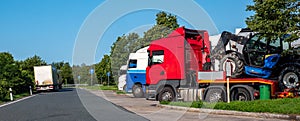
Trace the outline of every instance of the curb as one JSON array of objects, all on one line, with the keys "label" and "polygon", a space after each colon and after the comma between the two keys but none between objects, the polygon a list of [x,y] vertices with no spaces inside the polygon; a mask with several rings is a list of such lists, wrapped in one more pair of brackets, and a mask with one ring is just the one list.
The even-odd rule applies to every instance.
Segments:
[{"label": "curb", "polygon": [[164,105],[158,104],[157,107],[172,109],[179,110],[185,110],[191,112],[207,113],[211,114],[226,115],[242,116],[253,117],[262,118],[279,119],[296,120],[300,120],[300,115],[292,115],[278,114],[266,113],[262,113],[244,112],[238,111],[222,110],[208,109],[196,108],[184,107],[174,106]]}]

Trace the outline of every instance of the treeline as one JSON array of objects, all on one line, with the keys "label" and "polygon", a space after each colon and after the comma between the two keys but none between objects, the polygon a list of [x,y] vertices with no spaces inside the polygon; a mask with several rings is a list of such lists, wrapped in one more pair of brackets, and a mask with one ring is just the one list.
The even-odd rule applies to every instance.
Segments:
[{"label": "treeline", "polygon": [[[0,52],[0,101],[4,101],[9,99],[9,88],[12,88],[13,92],[13,94],[19,94],[28,92],[29,94],[29,87],[30,85],[33,89],[35,88],[34,73],[33,66],[50,65],[40,58],[39,56],[35,55],[24,60],[20,61],[14,60],[14,59],[13,55],[7,52]],[[73,83],[72,69],[69,63],[59,62],[53,62],[52,65],[58,69],[59,73],[63,80],[67,81],[69,83]]]},{"label": "treeline", "polygon": [[[104,84],[104,85],[108,84],[108,77],[111,85],[116,83],[118,76],[118,72],[121,66],[126,64],[130,53],[134,53],[139,49],[148,46],[152,40],[155,40],[166,36],[175,29],[179,27],[176,16],[169,14],[165,12],[160,12],[156,14],[156,24],[144,33],[145,34],[141,37],[136,33],[131,33],[117,37],[115,41],[111,47],[110,53],[103,56],[100,62],[92,65],[84,65],[86,64],[78,65],[74,65],[73,68],[74,79],[76,83],[85,84],[91,84],[90,80],[93,80],[92,84]],[[95,70],[95,74],[91,75],[90,72],[91,68]],[[110,76],[107,76],[108,71],[110,74]]]},{"label": "treeline", "polygon": [[109,55],[104,55],[102,59],[99,63],[95,64],[95,69],[98,81],[102,79],[107,80],[107,72],[111,73],[109,78],[114,81],[110,82],[113,83],[117,80],[118,76],[118,72],[121,66],[126,64],[130,53],[133,53],[140,49],[149,45],[152,40],[154,40],[165,37],[171,32],[175,29],[179,27],[179,25],[177,22],[177,17],[173,15],[169,14],[165,12],[160,12],[156,14],[156,23],[153,27],[146,31],[142,37],[141,37],[136,33],[130,33],[126,35],[119,36],[116,40],[111,47],[111,50]]}]

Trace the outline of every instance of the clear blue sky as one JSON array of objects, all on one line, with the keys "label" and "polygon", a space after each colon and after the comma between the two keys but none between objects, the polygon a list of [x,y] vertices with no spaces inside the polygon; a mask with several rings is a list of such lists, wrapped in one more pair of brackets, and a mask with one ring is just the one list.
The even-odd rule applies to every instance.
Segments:
[{"label": "clear blue sky", "polygon": [[[10,52],[14,56],[16,60],[23,60],[34,55],[38,55],[48,63],[63,61],[72,63],[73,49],[77,35],[87,17],[98,7],[105,1],[99,0],[0,0],[0,42],[0,52]],[[225,30],[233,32],[236,27],[246,27],[245,22],[246,17],[250,16],[253,13],[245,11],[247,5],[252,3],[252,0],[197,0],[196,3],[204,9],[211,18],[219,31],[220,32]],[[98,46],[95,58],[95,62],[99,62],[104,53],[109,53],[111,44],[115,41],[117,37],[135,30],[140,34],[146,28],[155,24],[155,14],[160,10],[146,9],[127,14],[121,17],[112,24],[103,35]],[[180,26],[190,26],[188,22],[181,18],[177,14]],[[182,8],[177,9],[189,9],[189,6],[182,5]],[[114,10],[114,6],[112,6],[111,10],[105,11],[109,13]],[[197,14],[197,11],[190,11],[194,14]],[[135,4],[129,4],[125,6],[132,6]],[[100,16],[106,20],[105,16]]]}]

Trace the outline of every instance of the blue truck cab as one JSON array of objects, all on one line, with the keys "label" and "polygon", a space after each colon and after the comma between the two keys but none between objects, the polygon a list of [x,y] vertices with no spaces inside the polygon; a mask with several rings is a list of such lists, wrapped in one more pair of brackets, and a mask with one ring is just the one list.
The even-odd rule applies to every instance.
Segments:
[{"label": "blue truck cab", "polygon": [[140,49],[134,53],[130,53],[128,61],[128,66],[126,78],[126,87],[125,91],[128,93],[133,93],[134,97],[135,97],[139,98],[144,97],[145,88],[146,80],[146,69],[148,62],[148,56],[147,51],[148,47],[143,47],[145,48]]}]

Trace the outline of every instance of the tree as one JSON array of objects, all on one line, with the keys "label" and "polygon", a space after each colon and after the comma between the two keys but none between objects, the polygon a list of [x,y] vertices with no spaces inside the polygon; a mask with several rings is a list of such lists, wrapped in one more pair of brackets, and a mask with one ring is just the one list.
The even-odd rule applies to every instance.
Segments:
[{"label": "tree", "polygon": [[296,0],[253,0],[255,4],[253,5],[248,5],[246,10],[249,11],[254,11],[255,13],[254,15],[249,17],[246,19],[246,23],[250,29],[251,29],[256,32],[262,33],[262,37],[267,37],[265,38],[269,41],[274,40],[277,38],[282,37],[286,34],[290,34],[292,35],[285,40],[289,42],[296,40],[300,36],[296,34],[299,33],[299,20],[300,22],[299,13],[300,13],[299,4]]},{"label": "tree", "polygon": [[63,64],[63,66],[58,70],[60,70],[59,74],[61,77],[63,81],[63,82],[67,82],[67,84],[74,84],[74,81],[72,73],[72,69],[69,63],[67,62]]},{"label": "tree", "polygon": [[[105,64],[108,65],[112,65],[111,68],[110,67],[114,79],[117,81],[118,72],[121,66],[127,64],[127,61],[130,53],[134,53],[135,52],[139,49],[143,47],[148,46],[152,40],[155,40],[160,38],[165,37],[173,30],[179,27],[176,16],[171,15],[164,12],[160,12],[156,14],[156,25],[152,27],[152,28],[145,32],[143,38],[140,38],[138,34],[136,33],[130,33],[127,35],[123,35],[117,38],[116,43],[115,41],[111,47],[110,55],[109,56],[111,60],[111,64]],[[104,64],[107,61],[103,61],[104,57],[98,65],[97,63],[99,70],[100,63]],[[97,74],[98,79],[101,79],[99,74],[98,76]],[[102,78],[106,75],[101,75]]]},{"label": "tree", "polygon": [[11,88],[13,88],[16,93],[16,91],[18,92],[20,88],[17,87],[25,82],[20,79],[20,77],[21,73],[18,68],[18,67],[15,62],[13,57],[10,53],[6,52],[2,52],[1,54],[0,52],[0,100],[6,99],[9,93],[8,89]]},{"label": "tree", "polygon": [[32,86],[34,89],[35,84],[34,75],[34,66],[38,66],[47,65],[47,63],[43,60],[42,59],[42,58],[36,55],[32,56],[34,57],[30,57],[24,60],[25,61],[20,61],[18,62],[19,68],[20,72],[21,70],[22,80],[23,78],[26,82],[25,86],[26,84],[27,88],[28,86]]},{"label": "tree", "polygon": [[156,14],[156,25],[164,26],[165,27],[169,28],[173,30],[179,27],[179,24],[177,22],[177,17],[170,14],[166,15],[168,14],[166,13],[162,11],[163,12],[158,12],[160,13]]},{"label": "tree", "polygon": [[[85,64],[81,64],[80,66],[78,65],[73,65],[72,70],[74,82],[78,83],[77,84],[81,83],[79,84],[90,84],[90,82],[89,82],[91,78],[90,73],[90,69],[94,67],[94,65],[89,66]],[[78,76],[80,76],[80,80],[79,82]]]},{"label": "tree", "polygon": [[[104,56],[101,61],[97,64],[95,66],[95,70],[97,78],[100,81],[102,78],[102,82],[105,82],[105,84],[109,84],[106,82],[108,79],[109,78],[110,80],[110,84],[113,84],[114,82],[113,77],[112,79],[113,75],[111,69],[111,60],[109,56],[108,55],[104,55]],[[107,74],[108,72],[111,73],[109,77],[108,77]]]}]

